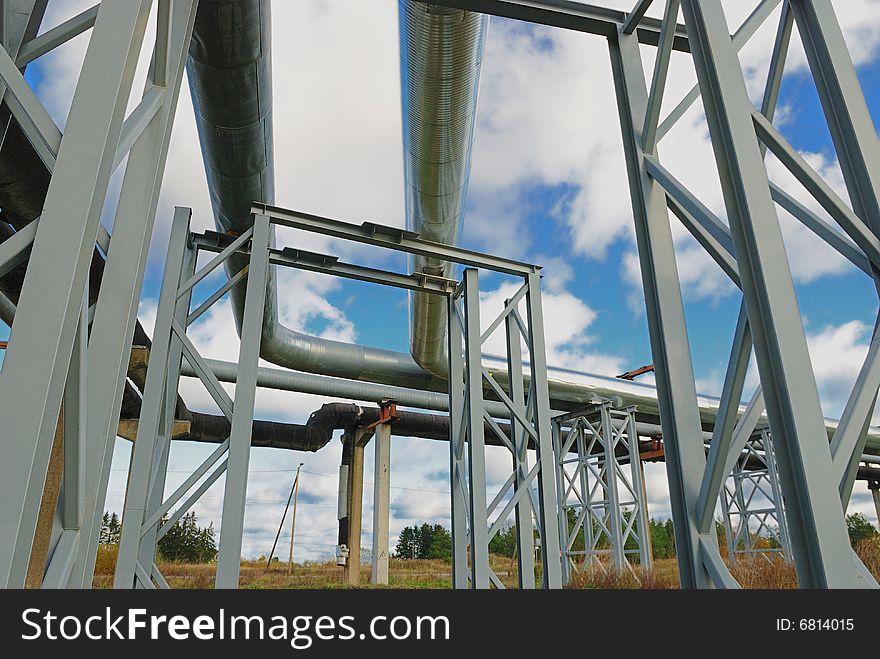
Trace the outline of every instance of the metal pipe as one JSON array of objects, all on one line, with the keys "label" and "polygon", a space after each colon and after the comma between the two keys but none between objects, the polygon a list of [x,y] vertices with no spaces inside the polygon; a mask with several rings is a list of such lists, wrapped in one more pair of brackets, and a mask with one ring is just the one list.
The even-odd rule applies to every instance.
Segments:
[{"label": "metal pipe", "polygon": [[[251,225],[251,204],[255,201],[274,203],[274,170],[272,128],[271,45],[270,0],[214,0],[201,2],[195,24],[187,71],[215,220],[219,232],[241,233]],[[446,384],[420,368],[408,354],[334,341],[298,332],[281,324],[278,317],[276,279],[273,266],[270,272],[262,332],[261,357],[286,368],[359,380],[431,389],[444,389]],[[244,308],[244,289],[237,287],[231,291],[232,307],[239,332]],[[226,262],[227,273],[232,276],[246,264],[242,257],[234,256]]]},{"label": "metal pipe", "polygon": [[[457,244],[461,232],[476,116],[480,73],[488,21],[487,15],[406,0],[399,0],[401,90],[406,212],[407,228],[432,241],[448,244]],[[447,378],[448,366],[446,335],[446,301],[438,296],[415,292],[410,295],[410,347],[413,358],[418,365],[440,379]],[[410,256],[411,271],[448,277],[452,276],[452,264],[438,259]]]},{"label": "metal pipe", "polygon": [[[241,232],[249,227],[251,203],[256,200],[272,203],[274,196],[269,0],[205,1],[200,5],[187,68],[216,223],[220,231]],[[408,0],[400,0],[401,64],[408,220],[413,228],[435,239],[454,241],[459,230],[473,128],[486,19],[465,11],[439,8]],[[260,355],[269,362],[308,373],[284,374],[297,380],[297,390],[371,401],[382,386],[383,395],[422,409],[446,409],[445,395],[410,389],[445,390],[446,359],[444,351],[445,313],[412,298],[411,347],[425,371],[410,355],[323,339],[294,331],[280,324],[277,313],[276,278],[270,273]],[[551,369],[550,398],[578,405],[607,399],[620,406],[637,405],[641,415],[660,415],[654,386],[564,369]],[[718,411],[718,399],[701,395],[697,400],[702,422],[712,424]],[[502,386],[507,378],[505,366],[486,354],[483,361]],[[231,292],[237,327],[243,311],[243,290],[238,286]],[[869,447],[880,450],[880,429],[870,428]],[[234,257],[227,262],[228,273],[235,274],[245,263]],[[420,267],[442,267],[442,262],[424,261]],[[261,377],[279,378],[268,369],[261,369]],[[826,427],[831,434],[838,422],[826,419]],[[321,376],[347,378],[344,384]],[[238,40],[228,40],[228,34],[244,35]]]}]

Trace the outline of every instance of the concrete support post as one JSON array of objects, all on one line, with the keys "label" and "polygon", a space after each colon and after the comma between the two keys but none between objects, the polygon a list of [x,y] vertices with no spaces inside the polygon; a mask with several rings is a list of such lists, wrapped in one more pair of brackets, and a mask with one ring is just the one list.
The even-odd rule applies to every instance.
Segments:
[{"label": "concrete support post", "polygon": [[880,527],[880,481],[870,481],[868,486],[872,496],[875,508],[875,513],[877,520],[878,527]]},{"label": "concrete support post", "polygon": [[361,538],[364,472],[364,446],[371,433],[367,434],[364,429],[357,429],[348,441],[352,443],[348,471],[347,502],[348,526],[347,546],[349,553],[344,572],[344,580],[348,585],[355,586],[359,585],[361,561]]},{"label": "concrete support post", "polygon": [[389,551],[388,547],[389,537],[390,473],[391,427],[389,423],[383,423],[376,426],[375,433],[373,535],[371,573],[371,583],[385,585],[389,584]]}]

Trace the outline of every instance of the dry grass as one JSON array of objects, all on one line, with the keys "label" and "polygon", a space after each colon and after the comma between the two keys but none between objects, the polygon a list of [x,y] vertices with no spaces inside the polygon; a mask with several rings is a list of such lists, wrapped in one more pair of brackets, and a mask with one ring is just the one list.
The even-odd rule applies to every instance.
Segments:
[{"label": "dry grass", "polygon": [[[273,563],[268,570],[263,562],[244,561],[241,566],[241,588],[260,589],[309,588],[324,589],[342,589],[351,587],[343,583],[342,569],[333,562],[294,564],[290,573],[285,563]],[[652,572],[620,575],[599,570],[577,573],[567,587],[573,589],[674,589],[680,587],[676,559],[657,559]],[[370,564],[362,564],[360,574],[361,588],[399,588],[404,589],[451,588],[451,564],[440,560],[401,560],[392,558],[389,564],[389,586],[373,586],[369,584]],[[740,558],[731,567],[731,572],[744,589],[789,589],[798,587],[794,567],[777,557],[769,561],[762,557]],[[208,589],[214,586],[215,564],[188,564],[160,562],[159,567],[171,587],[177,589]],[[116,546],[99,546],[93,587],[98,588],[111,588],[116,559]],[[875,576],[880,580],[880,537],[857,543],[856,552]],[[515,588],[517,580],[516,561],[509,558],[491,555],[490,564],[505,586]]]},{"label": "dry grass", "polygon": [[642,570],[637,570],[635,575],[629,572],[617,574],[610,570],[606,571],[596,568],[574,574],[571,581],[566,587],[570,589],[675,589],[679,587],[678,571],[675,559],[659,559],[654,561],[653,569],[649,574]]},{"label": "dry grass", "polygon": [[[610,571],[605,573],[598,569],[576,574],[568,588],[601,589],[679,589],[678,567],[675,559],[661,559],[655,561],[653,571],[649,574],[640,571],[635,577],[629,573],[618,575]],[[730,568],[735,579],[746,589],[788,589],[797,587],[797,580],[793,566],[784,562],[781,558],[768,559],[759,556],[751,558],[743,558],[736,561]]]},{"label": "dry grass", "polygon": [[875,535],[873,538],[861,540],[855,546],[855,551],[867,567],[880,582],[880,536]]},{"label": "dry grass", "polygon": [[[334,562],[319,562],[295,563],[289,573],[287,563],[274,562],[267,570],[265,562],[243,561],[241,565],[240,587],[250,589],[282,589],[289,588],[342,589],[351,587],[343,582],[343,570]],[[402,560],[391,558],[389,566],[389,586],[374,586],[370,584],[370,564],[362,564],[360,572],[361,588],[395,588],[416,589],[437,588],[446,589],[452,586],[450,563],[440,560]],[[209,589],[214,587],[215,564],[191,564],[159,562],[160,570],[173,589]],[[103,546],[99,547],[93,588],[112,588],[117,546]],[[516,563],[508,558],[491,555],[489,564],[507,587],[514,587],[517,580]]]}]

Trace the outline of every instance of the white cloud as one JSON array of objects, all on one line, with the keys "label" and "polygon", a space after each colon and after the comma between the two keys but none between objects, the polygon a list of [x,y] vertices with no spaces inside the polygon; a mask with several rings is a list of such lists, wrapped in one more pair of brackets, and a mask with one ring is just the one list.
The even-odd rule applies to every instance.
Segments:
[{"label": "white cloud", "polygon": [[[497,222],[507,222],[521,254],[529,249],[520,208],[535,186],[566,186],[569,191],[546,222],[561,221],[570,238],[572,255],[604,260],[610,246],[619,241],[632,245],[632,218],[607,49],[603,40],[560,29],[524,27],[521,23],[492,20],[482,78],[479,126],[476,138],[471,189],[481,223],[494,216],[493,229],[466,228],[466,236],[490,246],[498,243]],[[723,220],[726,213],[699,100],[659,146],[663,164]],[[717,302],[736,290],[676,220],[672,222],[684,295],[690,301],[706,299]],[[780,216],[796,282],[806,282],[847,271],[849,266],[783,211]],[[875,0],[863,0],[837,12],[857,66],[874,58],[880,39],[880,14]],[[778,8],[740,53],[748,90],[755,100],[762,92],[778,18]],[[674,54],[663,108],[664,116],[696,82],[692,64],[686,55]],[[807,156],[844,199],[845,193],[835,160],[815,154]],[[725,7],[732,30],[744,20],[756,3],[727,1]],[[771,160],[771,175],[813,209],[817,205]],[[788,75],[807,71],[802,45],[796,36],[787,65]],[[627,257],[621,275],[636,290],[632,301],[640,306],[640,278]],[[652,74],[654,48],[642,48],[647,76]],[[631,2],[622,0],[610,4],[629,11]],[[782,124],[793,108],[782,108],[778,123]],[[816,249],[824,249],[828,258],[810,258]],[[660,2],[652,10],[653,15],[663,11]]]},{"label": "white cloud", "polygon": [[[565,281],[564,275],[561,280],[551,279],[547,290],[542,293],[546,357],[548,365],[615,375],[623,370],[623,358],[589,349],[596,338],[587,332],[598,314],[582,300],[561,287],[560,283]],[[484,332],[504,307],[505,300],[512,298],[519,289],[518,283],[504,283],[495,290],[481,292],[481,326]],[[506,337],[503,322],[487,339],[482,347],[486,353],[497,355],[506,355]],[[526,318],[525,302],[521,301],[518,309],[521,317]]]}]

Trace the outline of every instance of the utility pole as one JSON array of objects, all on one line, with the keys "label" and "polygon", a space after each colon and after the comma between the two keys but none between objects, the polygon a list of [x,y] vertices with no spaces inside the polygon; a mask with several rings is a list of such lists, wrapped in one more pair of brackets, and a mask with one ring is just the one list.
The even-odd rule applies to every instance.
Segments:
[{"label": "utility pole", "polygon": [[288,566],[288,574],[291,574],[292,570],[292,564],[294,541],[295,522],[298,491],[298,487],[300,472],[303,463],[300,463],[298,467],[293,487],[293,509],[292,514],[291,535]]},{"label": "utility pole", "polygon": [[300,463],[297,473],[285,506],[276,536],[266,564],[266,570],[268,570],[271,564],[284,523],[285,519],[296,489],[299,472],[299,468],[304,464]]}]

